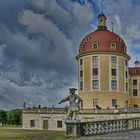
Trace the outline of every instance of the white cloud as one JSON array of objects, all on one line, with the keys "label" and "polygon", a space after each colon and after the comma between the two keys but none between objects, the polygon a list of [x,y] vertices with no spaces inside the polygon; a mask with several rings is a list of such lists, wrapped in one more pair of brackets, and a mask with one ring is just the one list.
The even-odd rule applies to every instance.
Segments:
[{"label": "white cloud", "polygon": [[[13,106],[21,105],[23,100],[27,101],[27,104],[31,106],[39,104],[46,105],[51,105],[56,104],[57,106],[57,101],[67,94],[69,87],[77,87],[76,65],[75,61],[76,51],[77,53],[80,41],[87,33],[94,31],[97,25],[91,25],[91,20],[97,20],[94,13],[93,14],[94,9],[91,10],[91,4],[88,0],[84,0],[86,4],[81,5],[77,1],[65,0],[58,1],[54,0],[27,0],[30,2],[27,4],[32,4],[32,8],[24,9],[21,12],[18,17],[19,24],[24,25],[24,31],[19,29],[15,31],[9,30],[6,26],[0,25],[0,40],[4,45],[2,48],[0,45],[0,57],[1,61],[0,66],[1,69],[0,74],[0,97],[3,96],[5,100],[7,99],[10,103],[13,102]],[[140,17],[139,16],[140,7],[136,5],[133,5],[132,1],[120,0],[115,1],[111,0],[107,1],[104,1],[104,12],[107,16],[109,24],[113,19],[114,23],[114,31],[122,37],[125,41],[130,50],[134,52],[130,52],[130,54],[135,55],[136,53],[136,49],[139,56],[139,48],[140,44],[139,37],[140,37],[139,24]],[[94,4],[99,8],[101,1],[93,0]],[[6,101],[3,104],[7,105]],[[137,43],[134,41],[137,40]]]},{"label": "white cloud", "polygon": [[[21,16],[19,20],[20,20],[21,24],[22,24],[28,27],[29,31],[32,32],[42,33],[45,37],[47,39],[49,38],[50,41],[53,42],[53,43],[55,47],[53,49],[53,53],[54,54],[50,55],[50,61],[52,61],[52,63],[57,65],[57,64],[61,65],[62,64],[61,61],[63,59],[65,59],[66,64],[68,60],[69,61],[73,61],[72,60],[74,56],[73,51],[73,45],[71,41],[60,31],[58,27],[49,20],[44,18],[44,16],[33,12],[28,10],[25,10]],[[61,54],[64,52],[65,52],[65,56]]]},{"label": "white cloud", "polygon": [[[46,17],[52,21],[63,33],[67,35],[67,37],[71,39],[74,43],[78,43],[75,45],[79,45],[79,40],[86,34],[93,30],[91,26],[90,23],[94,16],[90,8],[90,4],[85,5],[81,5],[77,2],[75,0],[75,2],[63,0],[59,3],[55,0],[46,0],[48,1],[42,0],[41,1],[35,0],[29,0],[32,5],[42,10],[44,10]],[[75,51],[77,49],[76,47]]]}]

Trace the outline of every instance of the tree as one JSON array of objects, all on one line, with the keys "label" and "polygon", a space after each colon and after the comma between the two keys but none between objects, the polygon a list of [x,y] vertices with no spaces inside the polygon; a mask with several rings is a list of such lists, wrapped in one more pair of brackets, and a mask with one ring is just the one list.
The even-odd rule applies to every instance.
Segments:
[{"label": "tree", "polygon": [[7,122],[7,112],[3,110],[0,110],[0,122],[3,127],[3,124]]},{"label": "tree", "polygon": [[22,111],[19,109],[15,109],[17,110],[12,110],[7,113],[7,120],[8,124],[13,124],[20,125],[22,121]]}]

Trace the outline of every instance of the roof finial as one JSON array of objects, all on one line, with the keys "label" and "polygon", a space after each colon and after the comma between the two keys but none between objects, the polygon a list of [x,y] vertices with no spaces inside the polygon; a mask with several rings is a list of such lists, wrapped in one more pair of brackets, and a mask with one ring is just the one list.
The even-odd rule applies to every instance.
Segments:
[{"label": "roof finial", "polygon": [[113,21],[111,22],[112,26],[112,33],[113,31],[114,25],[113,27],[114,23]]},{"label": "roof finial", "polygon": [[134,62],[135,66],[135,67],[139,67],[140,63],[138,60],[138,57],[136,57],[136,61]]},{"label": "roof finial", "polygon": [[101,9],[101,14],[103,14],[103,0],[101,0],[101,4],[100,11]]}]

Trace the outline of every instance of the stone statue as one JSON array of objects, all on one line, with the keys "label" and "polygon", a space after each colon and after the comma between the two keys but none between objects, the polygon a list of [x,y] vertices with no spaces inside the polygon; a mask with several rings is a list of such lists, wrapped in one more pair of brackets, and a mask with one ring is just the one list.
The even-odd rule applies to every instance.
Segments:
[{"label": "stone statue", "polygon": [[81,99],[77,94],[76,96],[75,91],[78,89],[72,88],[68,89],[70,90],[70,94],[68,95],[59,102],[59,104],[63,103],[64,102],[69,101],[69,105],[67,114],[67,118],[65,119],[70,120],[76,120],[76,115],[79,110],[80,110],[80,106],[79,105],[81,101]]}]

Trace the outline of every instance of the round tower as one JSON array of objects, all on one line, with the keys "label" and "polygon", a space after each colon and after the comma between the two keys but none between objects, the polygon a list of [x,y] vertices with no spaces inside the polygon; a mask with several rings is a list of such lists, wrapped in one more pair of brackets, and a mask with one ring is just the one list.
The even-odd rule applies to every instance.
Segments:
[{"label": "round tower", "polygon": [[97,107],[106,108],[119,108],[129,106],[130,102],[129,89],[129,82],[128,65],[128,61],[130,57],[127,53],[127,48],[125,43],[122,38],[118,35],[108,30],[107,31],[106,21],[106,17],[102,12],[98,17],[98,23],[97,30],[93,32],[92,32],[85,37],[83,39],[80,44],[79,53],[76,57],[76,58],[78,62],[78,91],[79,95],[83,101],[83,108],[93,108],[99,106]]}]

